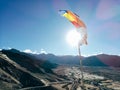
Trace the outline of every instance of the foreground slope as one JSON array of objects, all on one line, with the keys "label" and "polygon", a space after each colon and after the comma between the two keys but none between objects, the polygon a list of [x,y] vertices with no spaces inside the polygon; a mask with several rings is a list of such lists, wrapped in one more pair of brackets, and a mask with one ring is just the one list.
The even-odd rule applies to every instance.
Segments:
[{"label": "foreground slope", "polygon": [[20,88],[30,87],[39,86],[43,86],[48,85],[46,84],[52,81],[55,81],[62,80],[61,78],[57,77],[57,75],[53,73],[53,71],[51,69],[56,67],[58,65],[54,64],[50,63],[51,62],[36,59],[35,57],[30,54],[27,54],[19,51],[15,49],[10,49],[12,50],[4,50],[0,51],[0,84],[1,82],[0,86],[0,90],[8,90],[6,89],[10,90]]}]

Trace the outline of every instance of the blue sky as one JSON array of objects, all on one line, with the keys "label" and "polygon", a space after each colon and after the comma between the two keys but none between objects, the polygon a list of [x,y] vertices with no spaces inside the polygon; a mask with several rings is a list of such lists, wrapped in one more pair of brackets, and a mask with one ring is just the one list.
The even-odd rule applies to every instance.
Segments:
[{"label": "blue sky", "polygon": [[11,48],[15,48],[20,50],[31,49],[32,51],[36,51],[41,52],[39,51],[44,50],[48,53],[52,53],[58,55],[77,55],[78,53],[77,48],[74,47],[74,48],[69,45],[66,40],[66,34],[71,30],[75,29],[75,27],[67,20],[59,15],[58,12],[59,9],[67,9],[71,10],[79,15],[82,20],[83,20],[87,27],[88,35],[88,43],[87,47],[86,45],[81,46],[81,49],[82,55],[88,55],[102,53],[118,55],[120,55],[120,0],[0,0],[0,47],[1,49],[10,47]]}]

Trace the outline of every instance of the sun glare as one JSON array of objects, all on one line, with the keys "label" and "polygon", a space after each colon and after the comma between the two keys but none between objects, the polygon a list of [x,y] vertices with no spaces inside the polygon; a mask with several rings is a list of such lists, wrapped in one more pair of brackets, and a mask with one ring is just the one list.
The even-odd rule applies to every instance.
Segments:
[{"label": "sun glare", "polygon": [[78,46],[78,43],[81,38],[81,36],[76,30],[72,30],[68,32],[66,38],[67,42],[72,46],[74,47]]}]

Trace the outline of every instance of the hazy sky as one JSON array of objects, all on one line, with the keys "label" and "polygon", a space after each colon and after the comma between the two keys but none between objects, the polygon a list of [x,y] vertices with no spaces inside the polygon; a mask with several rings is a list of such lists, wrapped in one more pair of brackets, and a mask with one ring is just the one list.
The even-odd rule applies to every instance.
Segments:
[{"label": "hazy sky", "polygon": [[32,51],[36,51],[40,52],[41,50],[45,51],[44,50],[48,53],[52,53],[58,55],[77,55],[78,53],[77,48],[73,47],[72,47],[67,43],[66,38],[66,34],[71,30],[75,29],[75,27],[66,19],[58,14],[58,10],[61,9],[67,9],[71,10],[79,15],[80,17],[85,23],[87,27],[88,35],[88,45],[83,45],[81,48],[82,55],[88,55],[102,53],[111,54],[115,54],[120,55],[120,0],[0,0],[0,48],[15,48],[20,50],[31,49]]}]

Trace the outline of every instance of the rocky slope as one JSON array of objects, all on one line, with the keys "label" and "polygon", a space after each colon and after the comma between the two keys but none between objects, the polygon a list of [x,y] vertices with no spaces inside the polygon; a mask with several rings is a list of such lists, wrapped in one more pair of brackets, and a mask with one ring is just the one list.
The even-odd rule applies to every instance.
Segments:
[{"label": "rocky slope", "polygon": [[0,90],[11,90],[16,89],[29,87],[42,86],[46,86],[48,83],[63,80],[57,76],[52,70],[52,68],[54,68],[58,65],[56,64],[51,63],[48,61],[44,61],[40,59],[37,59],[33,56],[32,55],[21,52],[15,49],[10,49],[12,50],[4,50],[0,51]]}]

